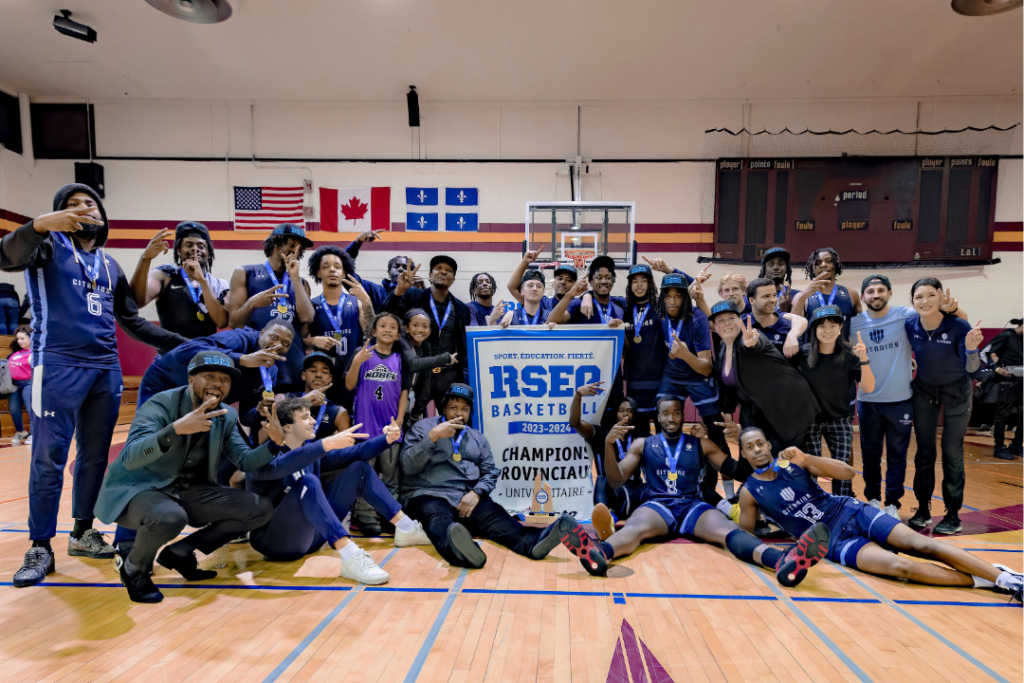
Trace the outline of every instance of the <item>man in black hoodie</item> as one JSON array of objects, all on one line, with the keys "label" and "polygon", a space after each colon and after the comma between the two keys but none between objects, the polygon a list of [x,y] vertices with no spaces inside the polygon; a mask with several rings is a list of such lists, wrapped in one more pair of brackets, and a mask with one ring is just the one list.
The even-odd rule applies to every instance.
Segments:
[{"label": "man in black hoodie", "polygon": [[69,539],[68,554],[96,558],[113,558],[114,550],[93,527],[94,508],[107,464],[108,452],[117,418],[123,386],[116,344],[115,321],[131,336],[166,353],[187,340],[140,318],[125,274],[115,260],[101,251],[108,234],[107,218],[100,199],[92,189],[79,183],[63,186],[54,197],[53,212],[36,218],[0,240],[0,270],[11,272],[25,271],[34,319],[32,336],[33,394],[33,438],[29,490],[29,527],[32,544],[12,584],[17,587],[35,585],[56,570],[50,541],[56,534],[56,525],[66,463],[72,435],[78,443],[71,504],[75,525]]}]

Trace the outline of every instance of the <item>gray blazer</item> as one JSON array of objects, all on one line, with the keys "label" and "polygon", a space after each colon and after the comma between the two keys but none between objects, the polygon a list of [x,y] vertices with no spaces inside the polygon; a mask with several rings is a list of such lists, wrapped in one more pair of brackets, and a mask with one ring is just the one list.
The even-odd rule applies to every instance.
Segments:
[{"label": "gray blazer", "polygon": [[[135,495],[144,491],[164,488],[174,482],[183,466],[192,438],[199,435],[181,436],[174,432],[172,423],[193,409],[187,386],[158,393],[137,410],[125,445],[118,458],[107,468],[95,508],[95,516],[105,523],[114,523]],[[209,434],[208,482],[215,486],[218,461],[222,454],[244,472],[252,472],[271,462],[279,450],[271,440],[255,449],[250,449],[236,428],[237,411],[222,403],[217,409],[228,409],[227,414],[214,419]]]}]

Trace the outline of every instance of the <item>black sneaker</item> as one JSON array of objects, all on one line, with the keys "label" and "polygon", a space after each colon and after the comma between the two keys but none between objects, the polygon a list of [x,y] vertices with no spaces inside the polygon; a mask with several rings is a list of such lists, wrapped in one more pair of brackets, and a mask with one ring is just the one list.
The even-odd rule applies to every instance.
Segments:
[{"label": "black sneaker", "polygon": [[161,602],[164,596],[154,585],[147,572],[141,571],[134,573],[128,573],[124,562],[115,561],[121,582],[126,588],[132,602],[149,604]]},{"label": "black sneaker", "polygon": [[796,545],[791,549],[780,559],[776,568],[777,579],[780,584],[786,587],[795,587],[805,578],[808,570],[823,559],[828,553],[830,542],[830,532],[827,526],[821,523],[817,523],[812,526],[797,539]]},{"label": "black sneaker", "polygon": [[926,504],[920,505],[914,514],[907,522],[908,526],[916,530],[923,530],[931,525],[932,518],[930,514],[930,507]]},{"label": "black sneaker", "polygon": [[944,535],[952,535],[961,532],[962,528],[961,521],[956,513],[948,514],[933,528],[933,533]]},{"label": "black sneaker", "polygon": [[55,562],[53,553],[45,547],[37,546],[31,548],[26,552],[22,567],[13,575],[13,587],[26,587],[36,585],[43,581],[46,575],[55,573]]},{"label": "black sneaker", "polygon": [[544,559],[561,542],[561,538],[572,532],[573,528],[579,525],[572,516],[566,514],[562,514],[548,527],[543,530],[537,541],[530,551],[530,558],[537,560]]},{"label": "black sneaker", "polygon": [[993,454],[995,458],[1005,460],[1013,460],[1015,456],[1012,451],[1008,448],[1004,447],[1000,447],[995,450]]},{"label": "black sneaker", "polygon": [[1010,453],[1018,457],[1024,455],[1024,448],[1020,445],[1011,445],[1009,448]]},{"label": "black sneaker", "polygon": [[161,565],[173,571],[177,571],[186,581],[201,581],[216,578],[219,574],[214,570],[203,570],[198,568],[198,562],[193,552],[183,556],[173,552],[167,547],[157,556],[157,562]]},{"label": "black sneaker", "polygon": [[458,522],[454,522],[447,528],[447,536],[456,555],[463,559],[468,567],[478,569],[483,567],[486,562],[486,555],[480,546],[473,539],[467,528]]},{"label": "black sneaker", "polygon": [[603,576],[607,573],[609,560],[606,556],[600,544],[594,542],[579,523],[574,523],[570,529],[560,539],[561,543],[575,556],[579,559],[586,571],[592,575]]}]

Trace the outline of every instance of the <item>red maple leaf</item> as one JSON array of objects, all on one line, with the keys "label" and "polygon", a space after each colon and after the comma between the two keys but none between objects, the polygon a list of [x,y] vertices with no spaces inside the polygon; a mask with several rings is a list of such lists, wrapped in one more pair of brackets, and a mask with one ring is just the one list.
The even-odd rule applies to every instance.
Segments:
[{"label": "red maple leaf", "polygon": [[345,219],[355,221],[364,218],[368,210],[368,204],[360,202],[358,198],[353,196],[347,204],[342,204],[340,208]]}]

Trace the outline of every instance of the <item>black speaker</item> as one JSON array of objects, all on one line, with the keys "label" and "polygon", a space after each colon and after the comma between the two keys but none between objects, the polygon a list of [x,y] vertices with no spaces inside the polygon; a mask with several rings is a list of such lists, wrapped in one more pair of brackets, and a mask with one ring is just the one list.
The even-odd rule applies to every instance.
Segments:
[{"label": "black speaker", "polygon": [[104,175],[104,167],[100,164],[89,162],[75,162],[75,182],[89,187],[96,191],[100,198],[105,198]]},{"label": "black speaker", "polygon": [[418,100],[418,96],[415,86],[410,86],[410,90],[407,94],[407,101],[409,124],[410,127],[420,127],[420,120]]}]

